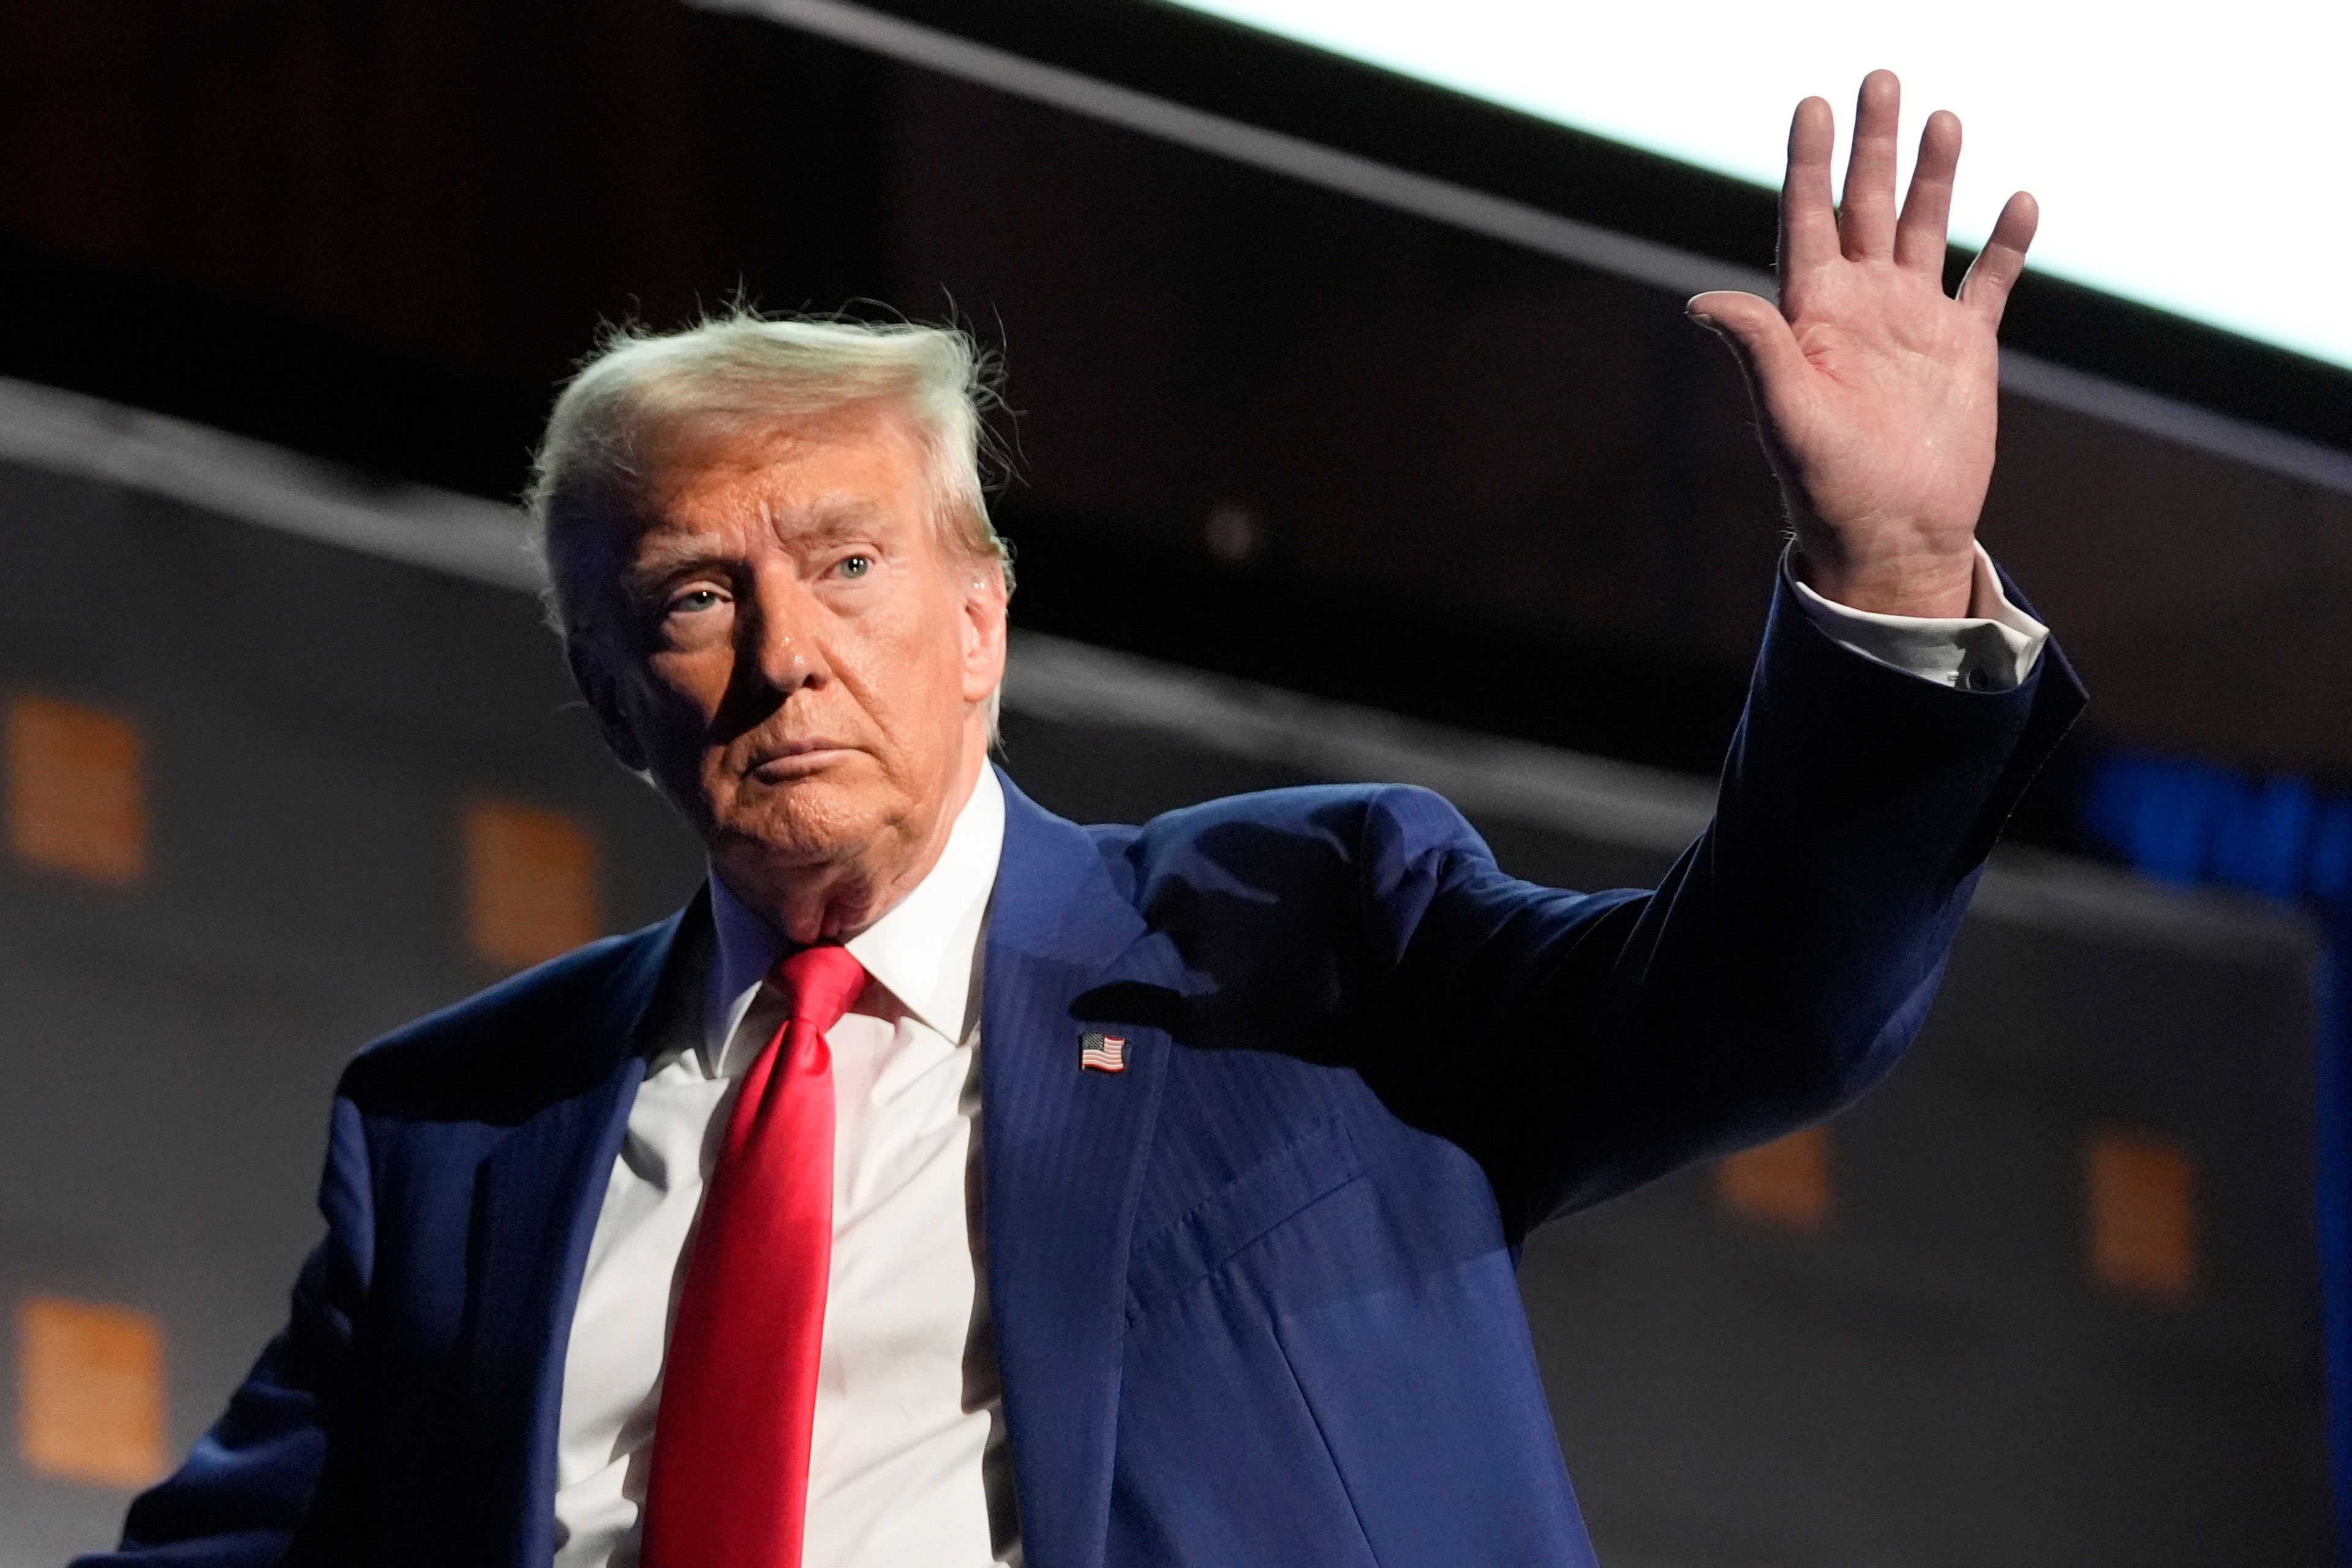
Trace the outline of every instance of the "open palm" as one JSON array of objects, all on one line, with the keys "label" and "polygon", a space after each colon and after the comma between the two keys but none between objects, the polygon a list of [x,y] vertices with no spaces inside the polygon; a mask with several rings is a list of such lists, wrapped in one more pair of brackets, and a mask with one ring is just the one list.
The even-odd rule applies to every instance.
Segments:
[{"label": "open palm", "polygon": [[1770,458],[1783,488],[1805,577],[1822,594],[1859,609],[1921,616],[1966,615],[1973,580],[1974,531],[1992,472],[1998,409],[1997,327],[2038,220],[2032,196],[2013,195],[1956,299],[1941,282],[1949,206],[1962,136],[1957,117],[1940,110],[1927,120],[1909,192],[1897,216],[1895,183],[1899,86],[1892,72],[1875,71],[1862,85],[1842,212],[1832,201],[1832,113],[1824,100],[1806,99],[1793,117],[1781,206],[1779,306],[1755,295],[1720,290],[1694,298],[1690,311],[1730,342],[1747,373]]}]

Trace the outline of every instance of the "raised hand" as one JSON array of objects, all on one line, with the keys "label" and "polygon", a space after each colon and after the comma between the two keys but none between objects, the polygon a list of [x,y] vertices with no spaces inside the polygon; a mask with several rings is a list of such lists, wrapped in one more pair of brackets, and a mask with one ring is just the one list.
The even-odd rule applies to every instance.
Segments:
[{"label": "raised hand", "polygon": [[1955,300],[1942,287],[1948,210],[1962,135],[1957,117],[1939,110],[1927,121],[1909,192],[1897,216],[1895,184],[1900,84],[1883,69],[1862,83],[1842,213],[1832,202],[1832,110],[1818,97],[1800,103],[1792,123],[1780,213],[1779,307],[1753,294],[1718,290],[1693,298],[1689,311],[1731,343],[1742,364],[1797,538],[1799,575],[1822,595],[1859,610],[1951,617],[1969,612],[1975,531],[1993,466],[1998,405],[1997,327],[2038,221],[2033,197],[2012,195]]}]

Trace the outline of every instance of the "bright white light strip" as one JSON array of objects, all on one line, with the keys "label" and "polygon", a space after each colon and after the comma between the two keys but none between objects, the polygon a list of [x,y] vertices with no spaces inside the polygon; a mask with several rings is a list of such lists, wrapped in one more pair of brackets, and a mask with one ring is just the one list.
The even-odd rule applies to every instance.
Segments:
[{"label": "bright white light strip", "polygon": [[1172,0],[1185,5],[1721,173],[1777,187],[1789,110],[1809,93],[1830,99],[1846,132],[1855,88],[1868,69],[1885,65],[1904,79],[1906,143],[1930,109],[1951,108],[1966,128],[1953,237],[1979,244],[2010,191],[2032,189],[2043,208],[2032,266],[2112,293],[2352,368],[2352,0],[2250,0],[2193,7],[2078,0],[1979,0],[1959,9],[1875,0],[1685,0],[1674,5],[1552,0]]}]

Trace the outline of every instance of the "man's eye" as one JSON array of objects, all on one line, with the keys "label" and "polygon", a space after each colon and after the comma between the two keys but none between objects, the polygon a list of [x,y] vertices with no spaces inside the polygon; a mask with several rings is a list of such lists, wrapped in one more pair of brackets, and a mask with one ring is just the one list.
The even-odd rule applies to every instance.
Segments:
[{"label": "man's eye", "polygon": [[698,589],[689,591],[672,599],[667,606],[668,613],[698,613],[714,608],[723,602],[724,595],[713,589]]},{"label": "man's eye", "polygon": [[862,577],[870,571],[874,563],[870,556],[854,553],[836,563],[835,570],[840,575],[853,579]]}]

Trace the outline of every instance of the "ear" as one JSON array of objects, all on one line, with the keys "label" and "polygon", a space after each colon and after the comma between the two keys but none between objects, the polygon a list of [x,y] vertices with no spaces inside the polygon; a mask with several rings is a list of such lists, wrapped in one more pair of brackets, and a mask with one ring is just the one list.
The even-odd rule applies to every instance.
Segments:
[{"label": "ear", "polygon": [[647,770],[646,755],[629,724],[619,685],[602,646],[582,631],[567,632],[564,641],[565,658],[577,688],[596,721],[604,743],[624,766],[639,773]]},{"label": "ear", "polygon": [[974,563],[963,585],[961,625],[964,700],[981,702],[1000,686],[1006,666],[1008,595],[1002,571],[992,561]]}]

